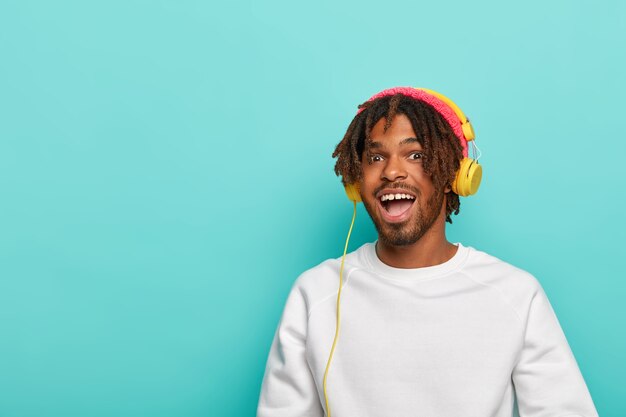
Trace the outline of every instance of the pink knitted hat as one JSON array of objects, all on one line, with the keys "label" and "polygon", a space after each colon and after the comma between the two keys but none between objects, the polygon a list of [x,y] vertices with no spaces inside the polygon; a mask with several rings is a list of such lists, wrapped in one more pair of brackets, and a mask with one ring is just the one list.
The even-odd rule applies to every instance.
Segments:
[{"label": "pink knitted hat", "polygon": [[[463,156],[468,157],[468,151],[467,142],[464,137],[461,122],[452,108],[448,106],[445,102],[435,96],[430,94],[425,91],[411,87],[394,87],[382,91],[369,98],[366,102],[369,102],[378,98],[397,94],[401,94],[429,104],[437,111],[441,114],[451,127],[461,143],[463,150]],[[364,110],[364,108],[359,108],[357,114]]]}]

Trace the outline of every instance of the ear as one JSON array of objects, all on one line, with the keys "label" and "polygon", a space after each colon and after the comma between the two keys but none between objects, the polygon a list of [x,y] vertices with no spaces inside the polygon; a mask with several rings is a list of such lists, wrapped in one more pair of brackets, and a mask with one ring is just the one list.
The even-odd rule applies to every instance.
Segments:
[{"label": "ear", "polygon": [[444,193],[447,194],[452,191],[451,186],[447,185],[446,185],[444,189]]}]

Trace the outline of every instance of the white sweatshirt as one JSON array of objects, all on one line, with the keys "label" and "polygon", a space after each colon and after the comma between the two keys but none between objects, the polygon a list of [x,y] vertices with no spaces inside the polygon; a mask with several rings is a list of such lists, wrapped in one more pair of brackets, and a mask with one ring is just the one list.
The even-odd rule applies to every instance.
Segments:
[{"label": "white sweatshirt", "polygon": [[[331,417],[510,417],[517,414],[513,403],[516,395],[520,417],[598,417],[597,411],[560,325],[540,283],[530,274],[483,252],[459,243],[457,253],[444,264],[414,269],[401,269],[388,266],[377,257],[374,243],[368,243],[346,256],[342,294],[340,333],[327,381]],[[320,417],[326,415],[322,381],[335,331],[336,300],[340,262],[339,258],[328,260],[302,274],[295,282],[289,296],[269,354],[256,417]]]}]

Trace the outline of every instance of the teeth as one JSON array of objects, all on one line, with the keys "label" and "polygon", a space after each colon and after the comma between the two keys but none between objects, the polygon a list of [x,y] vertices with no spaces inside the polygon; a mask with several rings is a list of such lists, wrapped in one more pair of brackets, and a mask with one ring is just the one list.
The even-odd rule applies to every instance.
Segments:
[{"label": "teeth", "polygon": [[381,201],[398,200],[403,199],[407,199],[412,200],[415,198],[412,196],[407,194],[403,194],[400,193],[396,194],[386,194],[380,197]]}]

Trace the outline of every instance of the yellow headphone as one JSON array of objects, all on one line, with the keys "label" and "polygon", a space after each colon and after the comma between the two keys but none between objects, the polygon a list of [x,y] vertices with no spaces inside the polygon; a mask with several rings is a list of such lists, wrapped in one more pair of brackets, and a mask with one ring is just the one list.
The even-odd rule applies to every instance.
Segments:
[{"label": "yellow headphone", "polygon": [[[372,99],[400,92],[407,93],[412,97],[431,104],[441,104],[436,102],[432,99],[438,100],[454,112],[460,124],[463,139],[467,145],[474,140],[475,136],[473,128],[469,120],[454,102],[440,93],[424,88],[411,88],[401,87],[382,91],[371,98]],[[459,169],[456,174],[455,178],[451,185],[452,191],[460,196],[469,196],[475,194],[478,190],[482,177],[482,167],[476,159],[465,156],[461,161]],[[362,202],[358,183],[345,184],[345,192],[349,199],[354,202]],[[428,94],[411,94],[412,90],[421,91]],[[450,124],[451,118],[444,116]],[[441,113],[437,106],[433,106],[437,111]]]}]

